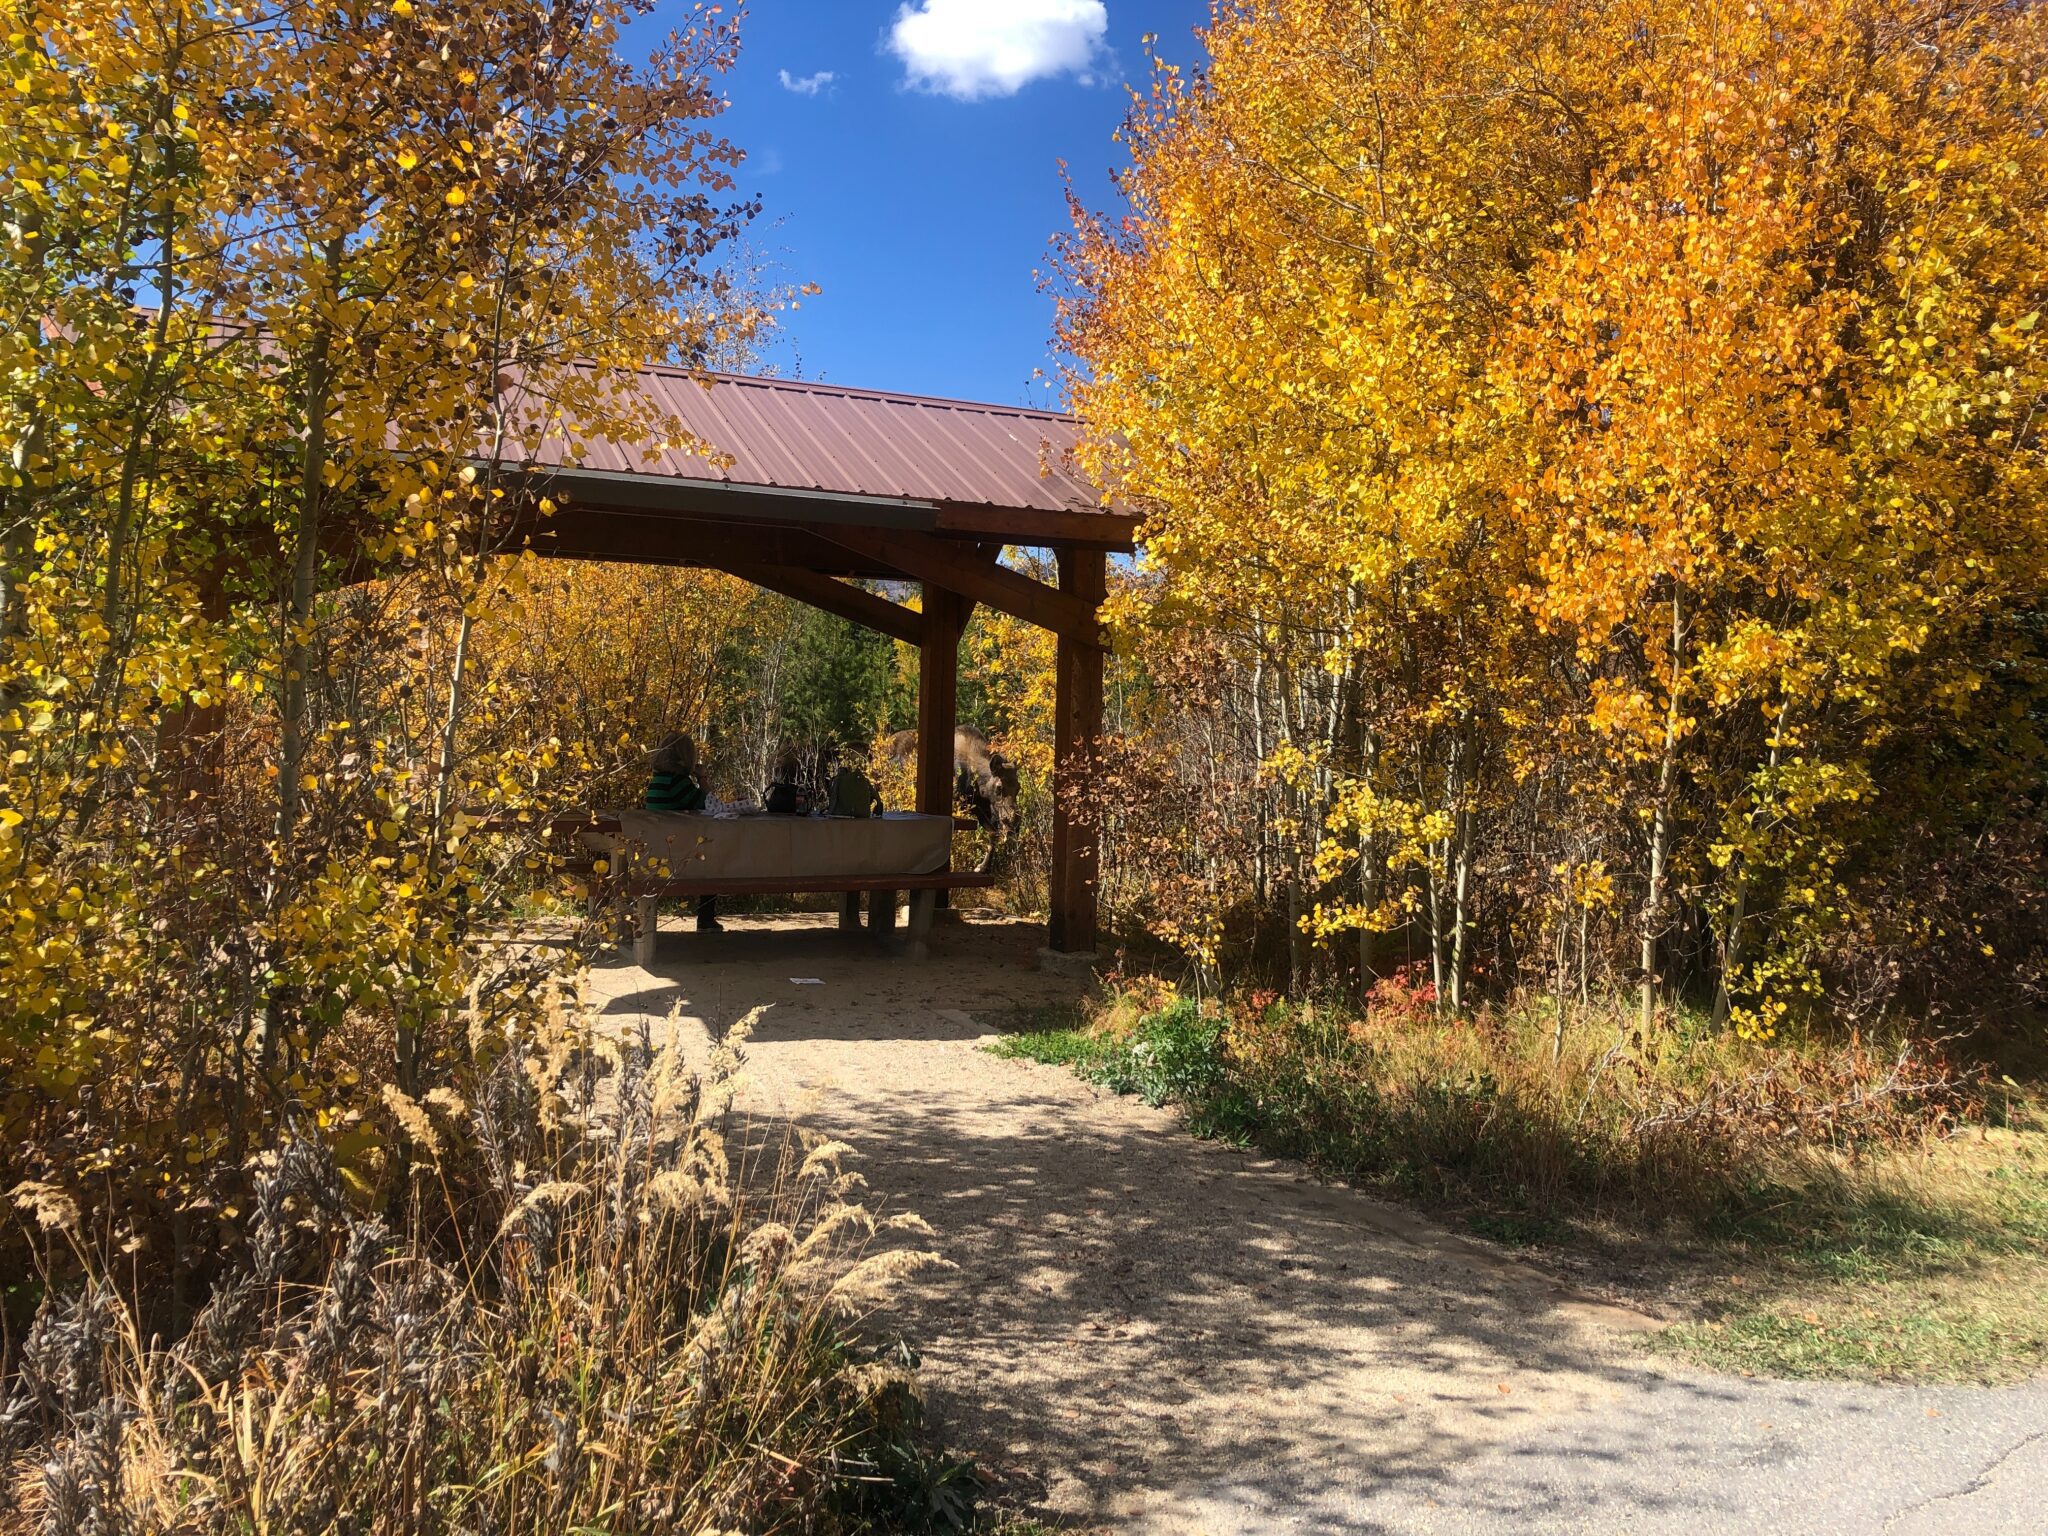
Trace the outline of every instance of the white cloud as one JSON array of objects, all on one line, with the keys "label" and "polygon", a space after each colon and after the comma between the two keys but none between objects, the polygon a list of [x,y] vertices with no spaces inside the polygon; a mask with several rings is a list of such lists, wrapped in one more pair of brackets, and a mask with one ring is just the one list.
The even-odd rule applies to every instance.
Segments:
[{"label": "white cloud", "polygon": [[1089,82],[1108,27],[1104,0],[920,0],[902,5],[887,38],[887,49],[903,62],[910,86],[967,100],[1013,95],[1032,80],[1070,74]]},{"label": "white cloud", "polygon": [[793,77],[789,69],[781,69],[779,73],[780,83],[785,90],[804,96],[815,97],[826,91],[836,79],[834,71],[821,71],[804,77]]}]

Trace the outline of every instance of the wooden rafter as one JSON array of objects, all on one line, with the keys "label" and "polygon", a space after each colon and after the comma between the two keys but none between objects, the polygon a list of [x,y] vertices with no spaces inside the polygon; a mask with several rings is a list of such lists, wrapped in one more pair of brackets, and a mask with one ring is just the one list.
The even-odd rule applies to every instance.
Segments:
[{"label": "wooden rafter", "polygon": [[731,562],[844,576],[894,576],[894,567],[862,559],[841,545],[829,543],[804,528],[716,522],[640,512],[621,512],[576,508],[571,515],[534,522],[515,531],[529,539],[536,554],[559,558],[724,568]]},{"label": "wooden rafter", "polygon": [[719,568],[770,591],[774,591],[909,644],[921,644],[926,630],[920,613],[874,593],[823,574],[786,567],[758,566],[741,561],[721,562]]},{"label": "wooden rafter", "polygon": [[1088,646],[1104,644],[1104,633],[1094,603],[1045,585],[988,558],[980,550],[925,534],[888,530],[831,526],[813,529],[817,534],[861,556],[932,586],[939,586]]}]

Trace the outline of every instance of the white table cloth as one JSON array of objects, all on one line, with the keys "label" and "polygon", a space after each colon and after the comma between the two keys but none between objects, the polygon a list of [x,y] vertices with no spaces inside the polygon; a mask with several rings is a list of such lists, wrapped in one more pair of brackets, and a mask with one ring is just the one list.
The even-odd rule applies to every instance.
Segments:
[{"label": "white table cloth", "polygon": [[676,880],[785,879],[931,874],[948,868],[954,829],[953,817],[890,812],[875,818],[684,814],[618,811],[621,832],[601,851],[628,854],[636,872]]}]

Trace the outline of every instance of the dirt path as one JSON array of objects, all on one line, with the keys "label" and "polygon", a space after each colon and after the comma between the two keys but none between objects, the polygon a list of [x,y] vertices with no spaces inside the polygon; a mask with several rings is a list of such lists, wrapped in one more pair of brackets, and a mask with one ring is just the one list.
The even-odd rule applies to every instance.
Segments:
[{"label": "dirt path", "polygon": [[[930,1220],[952,1268],[902,1307],[942,1431],[1040,1510],[1089,1528],[1147,1532],[1387,1531],[2048,1530],[2048,1524],[1955,1524],[1958,1497],[1995,1513],[2016,1476],[2031,1498],[2048,1469],[2028,1461],[2027,1425],[2048,1425],[2048,1394],[1908,1394],[1732,1382],[1658,1367],[1631,1345],[1645,1319],[1573,1294],[1544,1274],[1408,1214],[1306,1177],[1295,1167],[1194,1140],[1165,1114],[1094,1089],[1064,1071],[998,1059],[980,1048],[1007,1011],[1071,999],[1077,986],[1031,969],[1035,928],[974,924],[940,930],[931,963],[910,967],[843,944],[821,918],[744,921],[718,940],[667,934],[655,972],[620,964],[596,975],[599,999],[621,1026],[679,1011],[692,1050],[756,1005],[774,1004],[751,1046],[749,1103],[764,1114],[792,1114],[854,1142],[877,1194]],[[1851,1427],[1877,1436],[1896,1414],[1918,1435],[1959,1434],[1950,1455],[1851,1468],[1833,1453]],[[1912,1524],[1919,1499],[1945,1523]]]}]

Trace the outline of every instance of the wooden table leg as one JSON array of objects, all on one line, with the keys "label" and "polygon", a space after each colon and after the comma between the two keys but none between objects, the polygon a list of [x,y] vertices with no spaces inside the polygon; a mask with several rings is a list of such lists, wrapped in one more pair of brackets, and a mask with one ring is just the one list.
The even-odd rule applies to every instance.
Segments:
[{"label": "wooden table leg", "polygon": [[907,932],[906,957],[913,961],[924,961],[929,955],[928,941],[939,892],[931,889],[922,889],[911,892]]},{"label": "wooden table leg", "polygon": [[636,903],[636,929],[633,954],[635,963],[643,968],[651,968],[655,960],[658,928],[659,902],[656,896],[640,896]]},{"label": "wooden table leg", "polygon": [[869,919],[869,927],[871,934],[886,941],[893,935],[896,924],[898,891],[879,891],[872,892]]},{"label": "wooden table leg", "polygon": [[858,932],[861,927],[860,893],[856,891],[842,892],[840,899],[839,927],[841,932]]}]

